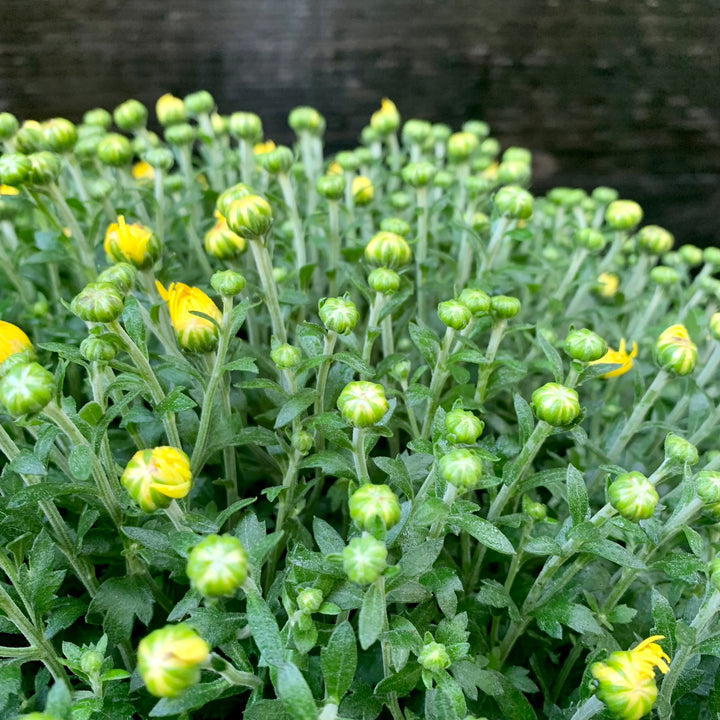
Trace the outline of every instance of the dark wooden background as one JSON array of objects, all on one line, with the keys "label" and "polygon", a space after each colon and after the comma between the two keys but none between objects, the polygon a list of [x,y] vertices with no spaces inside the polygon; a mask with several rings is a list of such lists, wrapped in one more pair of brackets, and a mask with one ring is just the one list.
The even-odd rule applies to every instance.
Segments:
[{"label": "dark wooden background", "polygon": [[38,0],[0,0],[0,106],[22,117],[44,118],[61,114],[77,121],[88,106],[112,107],[131,95],[151,105],[166,90],[181,95],[203,87],[213,92],[223,113],[245,108],[262,114],[269,137],[289,139],[285,123],[288,110],[299,104],[314,104],[328,118],[328,146],[333,149],[351,144],[384,94],[394,98],[404,117],[418,116],[455,125],[470,117],[487,119],[504,146],[521,143],[537,152],[537,190],[561,183],[587,188],[609,183],[644,204],[647,221],[666,225],[682,243],[717,244],[720,240],[720,8],[718,0],[208,0]]}]

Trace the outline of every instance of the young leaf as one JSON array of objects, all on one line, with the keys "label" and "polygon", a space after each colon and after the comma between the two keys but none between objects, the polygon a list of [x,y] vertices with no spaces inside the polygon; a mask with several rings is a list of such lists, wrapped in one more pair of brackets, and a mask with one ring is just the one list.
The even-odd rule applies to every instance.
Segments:
[{"label": "young leaf", "polygon": [[589,511],[589,501],[587,488],[583,474],[578,471],[571,463],[567,469],[567,493],[570,510],[574,525],[579,525],[586,517]]},{"label": "young leaf", "polygon": [[331,636],[326,647],[321,652],[321,667],[328,697],[331,701],[338,705],[349,689],[352,684],[357,666],[358,656],[355,635],[349,622],[345,621],[336,627]]},{"label": "young leaf", "polygon": [[515,554],[515,550],[512,544],[505,535],[490,522],[483,518],[470,514],[464,514],[451,519],[451,524],[456,525],[462,530],[466,531],[479,542],[500,553],[511,555]]},{"label": "young leaf", "polygon": [[283,645],[276,620],[264,599],[257,591],[250,591],[247,595],[247,619],[254,641],[261,653],[264,663],[279,667],[284,664],[283,652]]},{"label": "young leaf", "polygon": [[286,708],[295,720],[318,720],[317,707],[311,691],[300,670],[292,663],[286,662],[278,669],[276,684],[277,693]]},{"label": "young leaf", "polygon": [[369,648],[378,638],[382,631],[385,619],[385,601],[384,594],[376,582],[370,586],[365,593],[359,615],[358,627],[360,644],[363,650]]}]

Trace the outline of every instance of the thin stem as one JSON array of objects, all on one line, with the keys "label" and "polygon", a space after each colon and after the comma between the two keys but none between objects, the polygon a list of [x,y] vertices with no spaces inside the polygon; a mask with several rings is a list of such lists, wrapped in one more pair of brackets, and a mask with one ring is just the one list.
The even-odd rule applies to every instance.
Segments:
[{"label": "thin stem", "polygon": [[415,291],[417,295],[418,315],[420,319],[425,323],[426,317],[425,295],[423,292],[423,287],[425,279],[425,266],[427,261],[428,239],[428,191],[427,187],[421,187],[417,189],[417,207],[419,211],[417,222],[417,226],[418,238],[416,248],[416,286]]},{"label": "thin stem", "polygon": [[591,696],[580,705],[570,720],[587,720],[599,714],[605,710],[605,705],[595,696]]},{"label": "thin stem", "polygon": [[284,200],[287,206],[292,224],[293,230],[293,246],[295,258],[295,266],[298,273],[307,263],[305,239],[302,223],[298,209],[295,194],[290,178],[287,174],[279,173],[278,179],[283,195]]},{"label": "thin stem", "polygon": [[449,374],[446,367],[453,344],[454,337],[456,332],[453,328],[447,327],[441,348],[433,371],[430,388],[431,399],[430,399],[427,413],[423,425],[421,435],[422,439],[427,439],[430,433],[435,413],[440,402],[441,393]]},{"label": "thin stem", "polygon": [[287,335],[280,308],[276,285],[273,275],[271,259],[266,246],[262,239],[251,239],[249,242],[264,292],[270,316],[273,333],[280,343],[284,345],[287,341]]},{"label": "thin stem", "polygon": [[485,363],[479,371],[474,400],[481,403],[485,401],[487,393],[487,385],[492,372],[492,367],[504,333],[507,326],[507,320],[503,319],[496,319],[493,325],[485,356]]},{"label": "thin stem", "polygon": [[365,451],[364,441],[365,437],[365,429],[356,427],[353,430],[352,439],[354,463],[358,480],[362,485],[370,482]]},{"label": "thin stem", "polygon": [[495,226],[490,239],[488,243],[485,255],[482,261],[478,266],[478,271],[477,275],[479,280],[487,271],[491,270],[501,246],[501,242],[507,230],[509,230],[510,225],[513,221],[507,217],[503,216],[497,219]]},{"label": "thin stem", "polygon": [[338,336],[336,332],[329,330],[324,340],[323,355],[328,356],[318,369],[316,385],[317,396],[316,397],[314,409],[316,416],[324,412],[324,404],[325,390],[330,367],[332,362],[332,356]]},{"label": "thin stem", "polygon": [[[389,622],[387,612],[387,604],[385,600],[385,579],[382,575],[376,582],[383,598],[382,607],[384,608],[383,627],[383,633],[381,636],[381,646],[383,666],[383,673],[385,678],[390,677],[393,673],[391,666],[392,662],[392,649],[390,643],[385,639],[389,630]],[[391,691],[388,695],[387,705],[394,720],[404,720],[404,715],[398,704],[397,694]]]},{"label": "thin stem", "polygon": [[378,291],[375,296],[373,304],[371,306],[365,333],[362,356],[365,363],[370,364],[374,341],[378,334],[378,322],[379,316],[385,303],[385,296]]},{"label": "thin stem", "polygon": [[328,273],[330,277],[330,296],[335,296],[337,292],[340,268],[341,250],[340,227],[339,202],[335,200],[328,200],[329,224],[329,247],[328,252],[329,266]]},{"label": "thin stem", "polygon": [[558,288],[552,297],[558,300],[564,299],[568,289],[575,280],[580,269],[588,256],[589,251],[585,248],[578,248],[574,253],[565,275],[562,280]]}]

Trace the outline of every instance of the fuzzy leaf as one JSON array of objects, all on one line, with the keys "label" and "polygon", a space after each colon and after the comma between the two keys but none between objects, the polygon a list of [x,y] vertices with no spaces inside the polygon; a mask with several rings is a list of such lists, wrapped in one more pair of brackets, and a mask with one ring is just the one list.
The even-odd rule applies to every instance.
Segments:
[{"label": "fuzzy leaf", "polygon": [[286,709],[295,720],[317,720],[317,707],[311,691],[301,671],[292,663],[286,662],[278,669],[276,684],[276,690]]},{"label": "fuzzy leaf", "polygon": [[283,653],[283,645],[277,623],[275,618],[262,596],[257,591],[249,591],[247,595],[247,619],[254,641],[262,655],[262,659],[265,663],[278,667],[282,666],[284,662]]},{"label": "fuzzy leaf", "polygon": [[92,600],[88,609],[88,618],[95,616],[102,616],[102,624],[111,642],[117,644],[129,638],[134,624],[135,616],[146,626],[150,621],[153,614],[154,599],[152,593],[145,583],[137,575],[106,580],[101,586],[97,594]]},{"label": "fuzzy leaf", "polygon": [[571,463],[567,469],[567,493],[570,510],[574,525],[578,525],[584,521],[589,511],[589,503],[587,487],[584,476]]},{"label": "fuzzy leaf", "polygon": [[321,650],[321,667],[328,697],[336,704],[340,703],[352,684],[357,667],[358,657],[356,641],[354,632],[349,622],[345,621],[336,627],[331,636],[326,647]]},{"label": "fuzzy leaf", "polygon": [[372,584],[365,593],[359,615],[358,628],[360,645],[364,651],[371,646],[378,638],[382,631],[385,618],[385,600],[384,595],[380,588],[377,584]]},{"label": "fuzzy leaf", "polygon": [[279,412],[274,425],[275,429],[281,428],[288,424],[314,402],[317,395],[316,389],[306,388],[294,395],[283,405]]},{"label": "fuzzy leaf", "polygon": [[456,525],[467,532],[479,542],[496,551],[505,554],[511,555],[515,554],[515,550],[512,544],[504,534],[491,523],[483,518],[469,514],[464,515],[451,518],[451,523]]}]

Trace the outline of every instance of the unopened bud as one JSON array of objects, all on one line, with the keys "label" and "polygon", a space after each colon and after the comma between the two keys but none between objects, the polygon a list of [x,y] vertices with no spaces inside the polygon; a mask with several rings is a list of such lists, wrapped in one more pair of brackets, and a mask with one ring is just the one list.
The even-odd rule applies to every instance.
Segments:
[{"label": "unopened bud", "polygon": [[245,141],[253,144],[259,141],[263,135],[263,129],[262,122],[259,116],[254,113],[248,112],[235,112],[230,116],[229,123],[229,128],[230,134]]},{"label": "unopened bud", "polygon": [[481,290],[474,288],[465,288],[459,295],[458,300],[464,305],[469,308],[472,314],[477,317],[487,314],[491,308],[491,299],[489,295]]},{"label": "unopened bud", "polygon": [[137,275],[137,271],[135,267],[128,263],[121,262],[113,265],[101,272],[97,278],[97,283],[110,283],[116,286],[121,293],[126,294],[134,285]]},{"label": "unopened bud", "polygon": [[380,520],[386,529],[390,529],[400,521],[401,511],[399,500],[393,491],[386,485],[374,485],[369,483],[362,486],[354,492],[349,501],[350,516],[359,529],[370,532],[375,526],[376,521]]},{"label": "unopened bud", "polygon": [[354,329],[359,321],[360,315],[355,304],[346,296],[342,297],[324,298],[319,303],[319,317],[328,330],[344,335],[351,333]]},{"label": "unopened bud", "polygon": [[216,271],[211,278],[211,284],[214,290],[224,297],[231,297],[237,295],[246,287],[246,280],[244,276],[232,270]]},{"label": "unopened bud", "polygon": [[565,350],[570,357],[581,362],[592,362],[600,359],[608,352],[608,346],[606,341],[594,332],[586,328],[582,328],[577,330],[572,330],[568,335],[565,342]]},{"label": "unopened bud", "polygon": [[9,368],[0,382],[0,402],[12,416],[17,417],[22,415],[40,412],[51,400],[55,392],[56,387],[54,375],[34,361],[15,364]]},{"label": "unopened bud", "polygon": [[533,205],[533,196],[527,191],[516,185],[512,185],[501,188],[494,197],[494,206],[501,215],[515,219],[527,219],[532,215]]},{"label": "unopened bud", "polygon": [[290,113],[288,119],[289,126],[298,134],[305,132],[314,135],[321,135],[324,131],[326,124],[325,120],[321,114],[314,108],[306,106],[301,106],[293,109]]},{"label": "unopened bud", "polygon": [[273,211],[268,201],[257,195],[249,195],[236,200],[231,204],[226,218],[228,226],[234,232],[243,237],[250,239],[256,239],[264,237],[269,232],[273,222]]},{"label": "unopened bud", "polygon": [[112,133],[105,136],[97,145],[97,155],[102,163],[114,167],[119,167],[130,163],[133,153],[131,144],[128,138],[122,135],[116,133]]},{"label": "unopened bud", "polygon": [[85,359],[90,362],[108,362],[117,356],[119,349],[114,335],[91,335],[83,340],[80,346],[80,352]]},{"label": "unopened bud", "polygon": [[389,409],[389,404],[386,398],[384,389],[381,385],[365,381],[356,381],[348,384],[341,392],[337,401],[337,406],[345,420],[354,427],[362,428],[374,426],[381,421]]},{"label": "unopened bud", "polygon": [[270,356],[272,360],[279,369],[283,370],[292,368],[299,364],[302,358],[302,351],[298,348],[289,344],[283,344],[276,347],[271,351]]},{"label": "unopened bud", "polygon": [[73,300],[70,306],[72,312],[86,322],[109,323],[116,319],[122,314],[124,307],[124,298],[117,286],[111,283],[96,282],[88,284]]},{"label": "unopened bud", "polygon": [[606,245],[606,241],[604,235],[598,230],[591,228],[581,228],[575,235],[576,243],[582,248],[587,249],[591,254],[596,254],[602,251]]},{"label": "unopened bud", "polygon": [[220,260],[227,260],[236,257],[246,250],[246,240],[231,230],[224,219],[220,219],[206,234],[204,240],[204,249],[210,255]]},{"label": "unopened bud", "polygon": [[650,270],[650,280],[660,286],[667,286],[675,284],[679,282],[679,273],[673,268],[662,265],[658,265]]},{"label": "unopened bud", "polygon": [[438,308],[438,316],[443,324],[457,331],[460,331],[467,327],[472,318],[472,313],[468,307],[458,300],[450,300],[439,303]]},{"label": "unopened bud", "polygon": [[343,198],[347,182],[344,175],[324,175],[317,179],[316,189],[319,195],[331,201],[338,201]]},{"label": "unopened bud", "polygon": [[572,424],[580,414],[581,409],[577,392],[571,388],[566,387],[557,383],[551,382],[533,391],[531,406],[537,418],[555,427],[565,427]]},{"label": "unopened bud", "polygon": [[641,207],[637,202],[626,200],[616,200],[607,207],[605,215],[605,219],[609,226],[615,230],[622,231],[630,230],[640,223],[643,217],[643,212]]},{"label": "unopened bud", "polygon": [[25,182],[29,175],[32,168],[32,164],[29,158],[25,155],[18,153],[11,153],[0,156],[0,183],[14,187],[19,187]]},{"label": "unopened bud", "polygon": [[445,481],[462,491],[470,490],[477,486],[483,476],[483,466],[482,459],[473,450],[464,448],[455,448],[443,456],[439,462],[440,473]]},{"label": "unopened bud", "polygon": [[720,473],[716,471],[709,471],[705,470],[698,473],[696,477],[696,487],[697,495],[703,503],[710,504],[720,503]]},{"label": "unopened bud", "polygon": [[402,171],[402,176],[404,181],[414,188],[421,188],[426,186],[431,183],[436,173],[436,168],[431,162],[416,162],[408,164]]},{"label": "unopened bud", "polygon": [[8,112],[0,112],[0,141],[6,141],[12,139],[18,131],[19,127],[19,123],[16,117],[12,114]]},{"label": "unopened bud", "polygon": [[208,91],[200,90],[185,96],[184,103],[189,115],[193,117],[196,117],[202,114],[209,114],[213,112],[215,108],[215,101],[213,97]]},{"label": "unopened bud", "polygon": [[699,457],[697,447],[693,444],[680,436],[670,432],[666,437],[664,445],[665,456],[667,460],[674,461],[678,463],[693,465],[697,464]]},{"label": "unopened bud", "polygon": [[703,260],[703,252],[701,248],[691,244],[683,244],[678,250],[680,256],[683,262],[690,267],[696,267],[702,264]]},{"label": "unopened bud", "polygon": [[44,123],[43,130],[47,149],[56,153],[62,154],[71,152],[77,141],[78,135],[75,125],[70,121],[64,118],[55,118]]},{"label": "unopened bud", "polygon": [[54,182],[58,177],[62,169],[62,165],[59,156],[47,151],[43,151],[29,155],[30,167],[27,179],[31,184],[40,185],[47,185]]},{"label": "unopened bud", "polygon": [[308,615],[318,611],[322,605],[323,601],[323,594],[321,590],[317,588],[305,588],[298,593],[297,600],[298,607],[301,612]]},{"label": "unopened bud", "polygon": [[186,573],[193,587],[206,597],[221,597],[234,595],[247,579],[249,571],[249,558],[240,539],[226,533],[225,535],[210,535],[191,549],[186,567]]},{"label": "unopened bud", "polygon": [[652,254],[661,255],[671,250],[674,243],[674,237],[668,230],[656,225],[648,225],[640,229],[636,236],[639,248],[644,251]]},{"label": "unopened bud", "polygon": [[370,178],[361,175],[354,178],[352,184],[352,192],[355,204],[361,207],[369,205],[374,198],[374,187]]},{"label": "unopened bud", "polygon": [[452,443],[459,444],[474,444],[482,434],[484,427],[484,422],[475,416],[472,412],[464,410],[460,408],[456,408],[447,413],[445,420],[445,426],[448,434],[448,438]]},{"label": "unopened bud", "polygon": [[302,431],[297,431],[292,435],[291,442],[293,449],[303,455],[307,455],[312,450],[314,443],[313,437],[309,433]]},{"label": "unopened bud", "polygon": [[392,193],[389,198],[390,204],[394,210],[399,211],[407,209],[412,204],[412,200],[409,194],[403,191],[397,191],[399,192]]},{"label": "unopened bud", "polygon": [[521,304],[519,299],[511,296],[498,295],[490,297],[490,313],[495,317],[501,319],[510,319],[516,316],[521,311]]},{"label": "unopened bud", "polygon": [[157,117],[159,122],[163,127],[167,127],[185,122],[187,118],[187,112],[183,100],[169,93],[162,96],[157,100],[155,108]]},{"label": "unopened bud", "polygon": [[105,130],[109,129],[112,123],[112,116],[109,111],[102,108],[95,108],[85,112],[82,119],[84,124],[90,126],[95,126]]},{"label": "unopened bud", "polygon": [[292,167],[294,160],[292,151],[289,147],[283,146],[278,146],[270,151],[262,154],[257,157],[258,163],[267,173],[274,175],[287,175]]},{"label": "unopened bud", "polygon": [[134,99],[130,99],[121,104],[114,110],[113,115],[114,120],[117,127],[126,132],[132,132],[145,127],[147,122],[148,114],[147,108],[140,102]]},{"label": "unopened bud", "polygon": [[387,549],[384,543],[367,534],[363,534],[363,536],[352,540],[343,550],[343,566],[346,574],[351,581],[360,585],[368,585],[374,583],[384,572],[387,567]]},{"label": "unopened bud", "polygon": [[444,644],[435,642],[431,642],[424,645],[418,657],[418,660],[424,669],[434,672],[439,672],[448,668],[452,662]]},{"label": "unopened bud", "polygon": [[366,247],[365,252],[365,257],[371,263],[383,267],[387,267],[393,269],[398,269],[408,264],[412,258],[412,253],[409,245],[404,237],[395,233],[386,231],[381,231],[372,238]]},{"label": "unopened bud", "polygon": [[399,289],[401,281],[400,276],[395,271],[388,268],[377,268],[368,275],[368,284],[375,292],[379,292],[385,295],[392,295]]},{"label": "unopened bud", "polygon": [[531,500],[528,496],[524,495],[522,499],[522,506],[523,512],[535,522],[541,522],[545,520],[547,516],[547,507],[542,503]]}]

